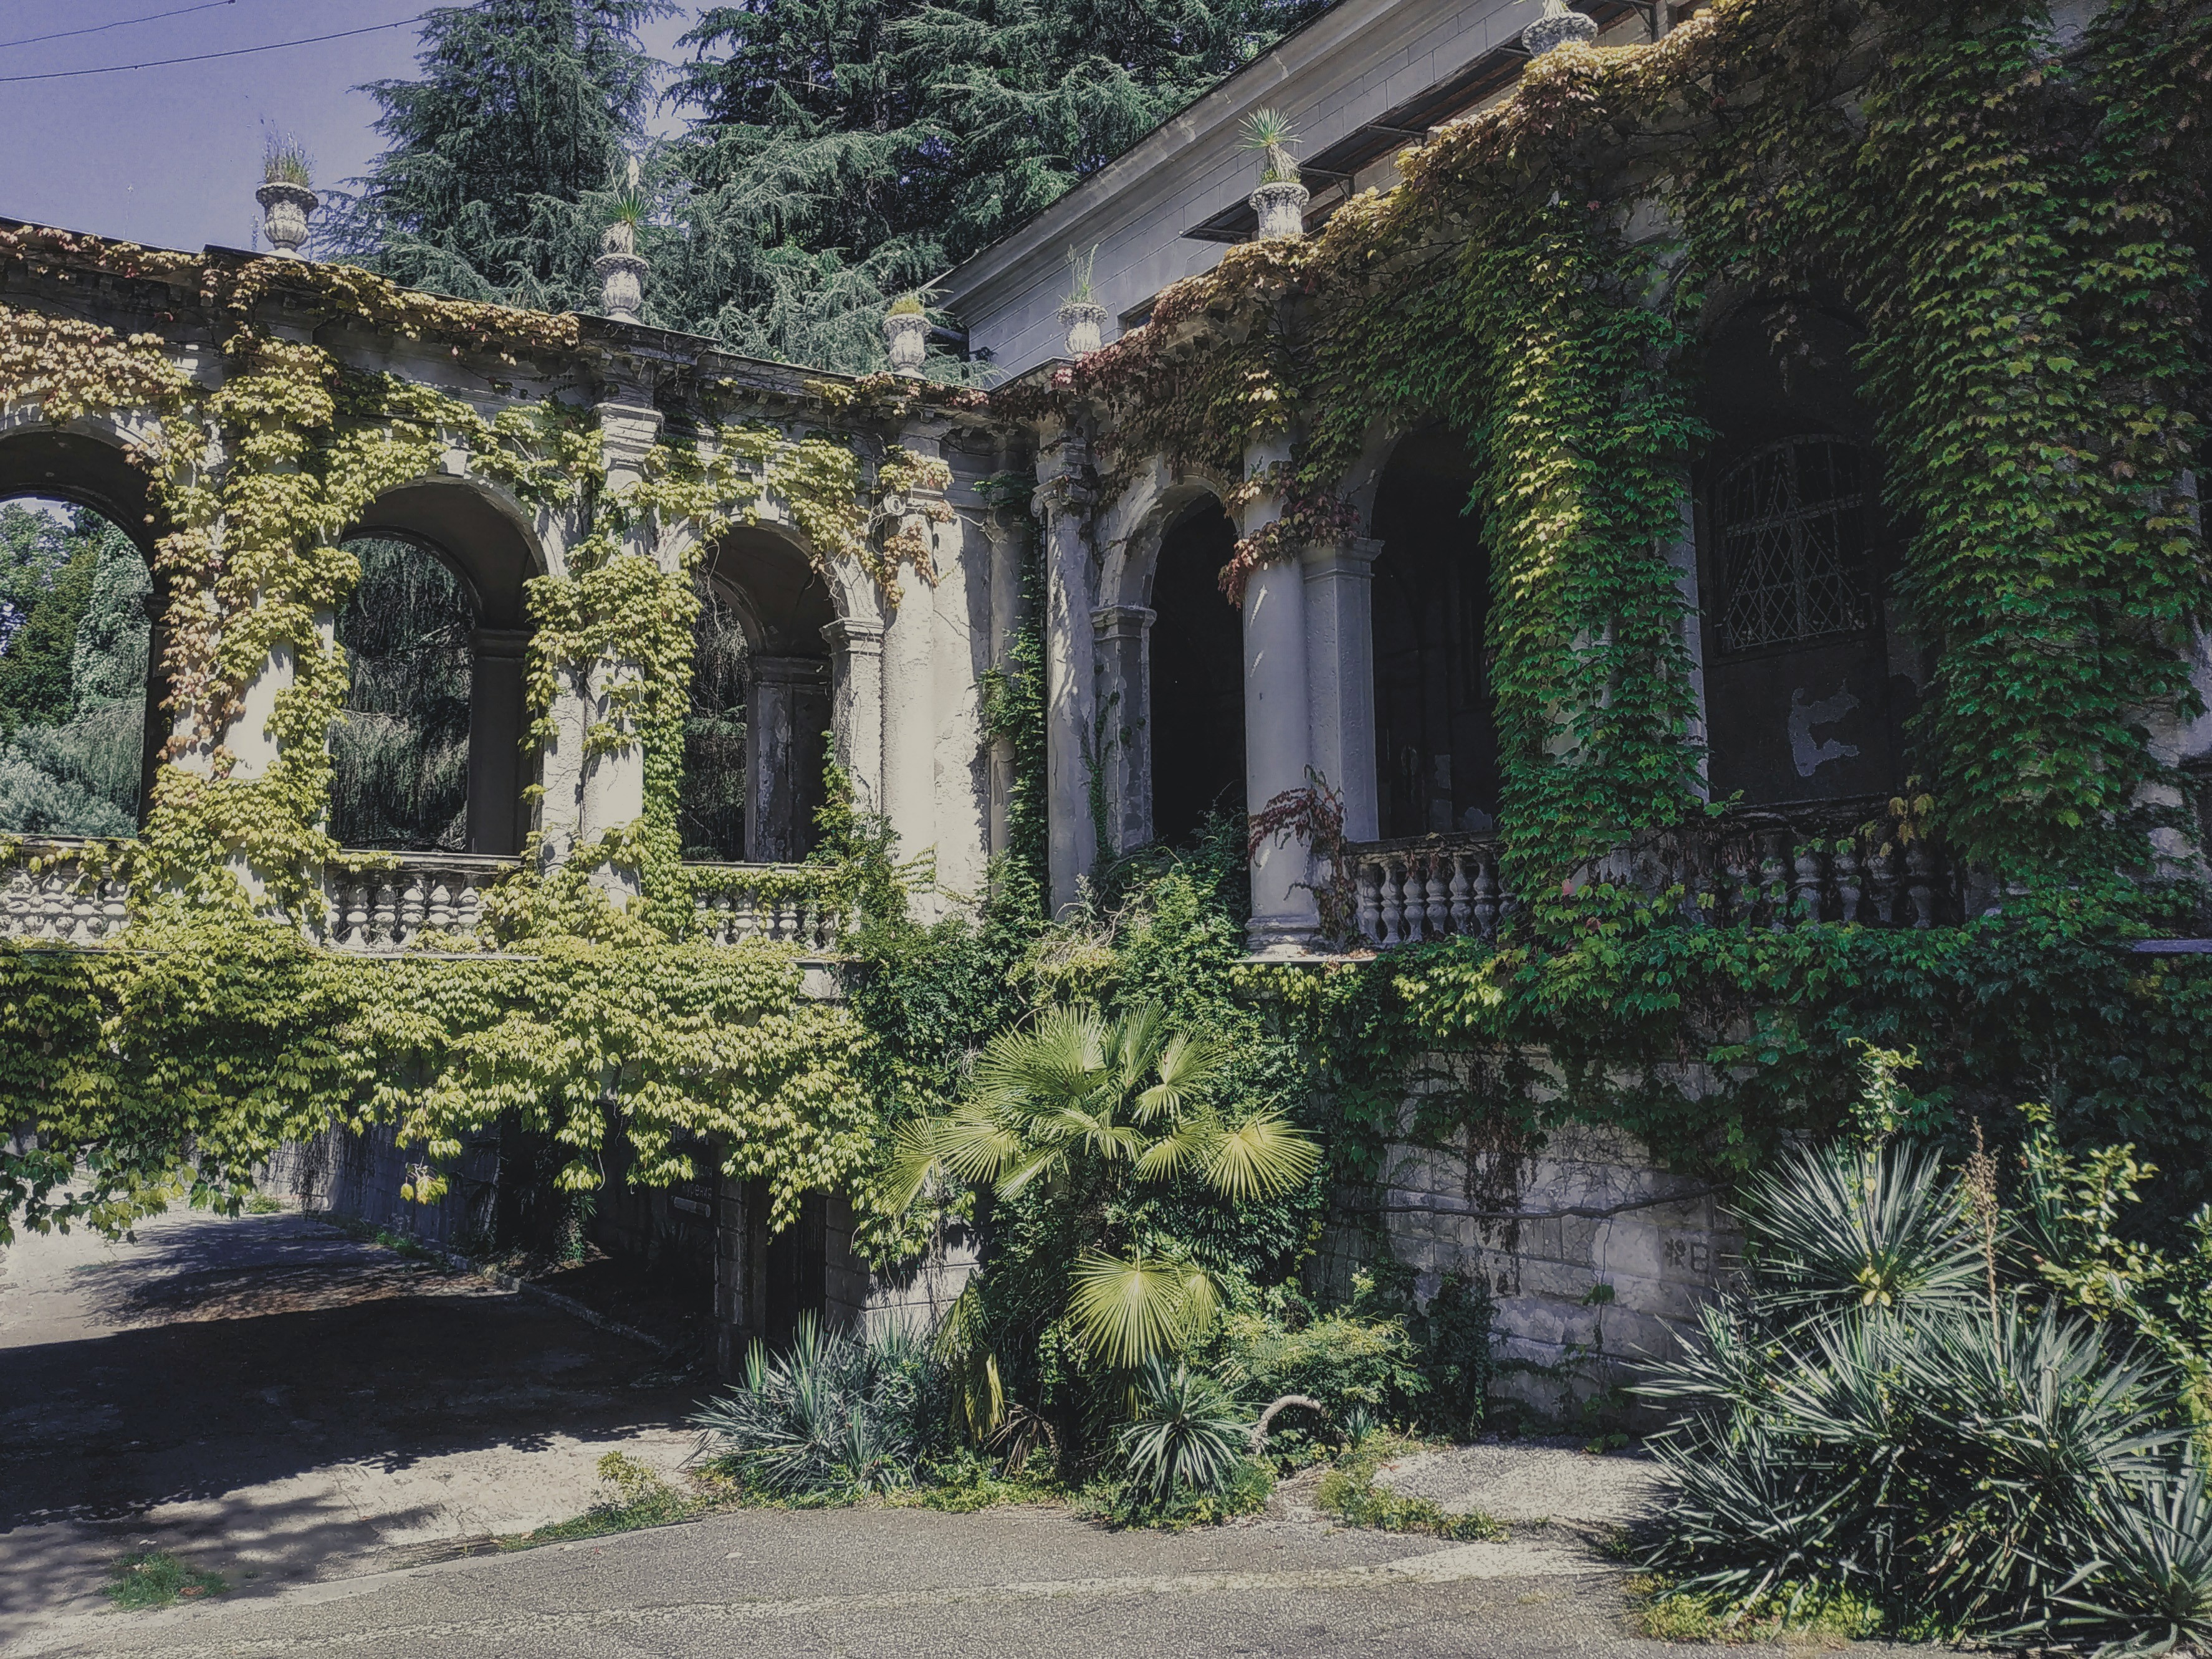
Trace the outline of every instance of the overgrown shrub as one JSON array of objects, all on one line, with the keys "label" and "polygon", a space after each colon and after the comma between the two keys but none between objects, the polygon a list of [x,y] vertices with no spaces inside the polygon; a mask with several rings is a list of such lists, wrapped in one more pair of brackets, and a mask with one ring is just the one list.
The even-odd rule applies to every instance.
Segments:
[{"label": "overgrown shrub", "polygon": [[1717,1597],[1740,1619],[1783,1616],[1839,1598],[1880,1606],[1903,1631],[2009,1639],[2086,1639],[2143,1652],[2212,1637],[2212,1521],[2182,1411],[2180,1376],[2124,1322],[2094,1320],[2013,1270],[1984,1171],[1964,1186],[1925,1149],[1839,1147],[1789,1154],[1741,1201],[1749,1243],[1743,1284],[1704,1313],[1700,1333],[1680,1359],[1650,1369],[1638,1391],[1686,1413],[1655,1446],[1674,1491],[1648,1561],[1692,1600]]},{"label": "overgrown shrub", "polygon": [[1400,1317],[1368,1317],[1351,1309],[1316,1313],[1297,1295],[1277,1290],[1261,1297],[1257,1307],[1225,1315],[1210,1355],[1216,1373],[1256,1407],[1287,1395],[1316,1400],[1323,1409],[1319,1421],[1310,1411],[1285,1414],[1271,1427],[1269,1450],[1276,1454],[1304,1444],[1340,1438],[1347,1419],[1362,1413],[1366,1421],[1404,1415],[1429,1389],[1420,1352]]},{"label": "overgrown shrub", "polygon": [[790,1501],[836,1502],[911,1486],[927,1461],[951,1452],[951,1389],[948,1373],[925,1340],[895,1324],[865,1336],[846,1330],[823,1335],[817,1318],[803,1315],[793,1348],[771,1358],[757,1341],[748,1349],[744,1386],[726,1391],[702,1406],[692,1419],[713,1466],[757,1493]]}]

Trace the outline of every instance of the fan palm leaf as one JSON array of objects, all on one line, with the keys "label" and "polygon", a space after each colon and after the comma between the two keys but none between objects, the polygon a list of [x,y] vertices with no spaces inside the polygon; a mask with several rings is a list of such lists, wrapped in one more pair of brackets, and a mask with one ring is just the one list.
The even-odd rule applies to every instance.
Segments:
[{"label": "fan palm leaf", "polygon": [[1094,1249],[1079,1255],[1074,1268],[1071,1312],[1085,1344],[1093,1353],[1115,1367],[1132,1367],[1177,1349],[1211,1322],[1219,1307],[1218,1292],[1210,1275],[1186,1257],[1136,1255],[1127,1261]]},{"label": "fan palm leaf", "polygon": [[1283,1116],[1268,1112],[1249,1118],[1235,1128],[1221,1130],[1203,1172],[1207,1185],[1225,1196],[1239,1201],[1282,1194],[1301,1184],[1319,1166],[1320,1150]]}]

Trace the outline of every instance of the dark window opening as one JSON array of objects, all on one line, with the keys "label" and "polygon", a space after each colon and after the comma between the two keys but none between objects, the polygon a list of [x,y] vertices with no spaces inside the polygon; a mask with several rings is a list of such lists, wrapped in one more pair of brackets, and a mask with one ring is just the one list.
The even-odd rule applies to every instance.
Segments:
[{"label": "dark window opening", "polygon": [[1401,443],[1378,486],[1372,525],[1383,546],[1374,568],[1373,612],[1379,829],[1386,840],[1443,832],[1486,833],[1495,828],[1499,781],[1493,703],[1487,677],[1485,638],[1490,586],[1489,559],[1467,507],[1474,482],[1463,441],[1439,429],[1417,434]]},{"label": "dark window opening", "polygon": [[1865,461],[1855,444],[1809,435],[1776,443],[1746,458],[1722,477],[1717,490],[1723,587],[1722,648],[1730,652],[1800,644],[1863,629],[1869,624]]},{"label": "dark window opening", "polygon": [[684,726],[684,775],[678,801],[679,832],[685,860],[736,862],[745,858],[747,647],[734,610],[702,580],[700,584],[701,611],[695,625],[695,653],[690,708]]},{"label": "dark window opening", "polygon": [[[1153,582],[1148,721],[1152,761],[1153,834],[1158,841],[1174,846],[1192,842],[1208,817],[1224,812],[1240,817],[1247,811],[1242,619],[1218,588],[1218,572],[1229,562],[1236,539],[1236,530],[1218,504],[1210,500],[1187,512],[1164,535]],[[1121,717],[1119,711],[1106,721],[1110,729]]]}]

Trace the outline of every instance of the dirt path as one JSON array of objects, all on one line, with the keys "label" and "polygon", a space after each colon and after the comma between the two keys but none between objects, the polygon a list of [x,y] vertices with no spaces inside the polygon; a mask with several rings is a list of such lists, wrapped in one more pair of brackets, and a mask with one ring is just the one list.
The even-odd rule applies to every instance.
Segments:
[{"label": "dirt path", "polygon": [[147,1224],[134,1243],[111,1246],[84,1235],[23,1239],[0,1255],[0,1647],[58,1616],[92,1609],[108,1564],[128,1548],[170,1548],[244,1586],[347,1576],[451,1553],[459,1541],[532,1528],[580,1512],[596,1494],[595,1461],[614,1449],[670,1468],[692,1443],[681,1425],[702,1385],[666,1376],[652,1352],[539,1304],[496,1291],[479,1279],[356,1242],[325,1223],[291,1213],[226,1219],[184,1213]]}]

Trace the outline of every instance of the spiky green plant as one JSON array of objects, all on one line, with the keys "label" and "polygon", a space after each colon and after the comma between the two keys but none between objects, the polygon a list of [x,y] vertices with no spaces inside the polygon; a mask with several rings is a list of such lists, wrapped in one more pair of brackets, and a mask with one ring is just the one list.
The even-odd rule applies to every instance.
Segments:
[{"label": "spiky green plant", "polygon": [[271,134],[265,139],[263,169],[264,184],[286,184],[309,189],[313,184],[313,157],[297,140],[282,135]]},{"label": "spiky green plant", "polygon": [[702,1451],[756,1491],[789,1499],[832,1502],[911,1485],[922,1460],[944,1447],[950,1395],[945,1373],[924,1340],[896,1325],[864,1337],[848,1330],[824,1334],[813,1314],[801,1316],[793,1347],[771,1358],[757,1340],[747,1351],[744,1383],[703,1403],[690,1420],[702,1432]]},{"label": "spiky green plant", "polygon": [[1243,121],[1241,147],[1263,155],[1262,184],[1299,181],[1299,166],[1288,147],[1297,139],[1297,131],[1288,118],[1273,108],[1263,108],[1252,112]]},{"label": "spiky green plant", "polygon": [[1091,1242],[1068,1262],[1068,1312],[1088,1351],[1115,1366],[1132,1366],[1178,1350],[1211,1322],[1219,1298],[1212,1274],[1174,1242],[1116,1238],[1111,1218],[1125,1190],[1137,1184],[1187,1182],[1233,1201],[1275,1196],[1304,1182],[1319,1164],[1319,1149],[1281,1114],[1265,1109],[1232,1120],[1210,1098],[1230,1056],[1217,1044],[1170,1030],[1159,1005],[1151,1003],[1109,1020],[1097,1012],[1062,1006],[993,1039],[975,1063],[971,1086],[952,1113],[908,1125],[897,1141],[892,1187],[901,1206],[910,1206],[932,1180],[946,1176],[1008,1199],[1035,1189],[1066,1197],[1091,1219],[1076,1232]]},{"label": "spiky green plant", "polygon": [[1066,257],[1071,280],[1070,290],[1063,301],[1067,306],[1096,304],[1094,273],[1098,247],[1095,243],[1087,252],[1080,252],[1072,246],[1067,249]]},{"label": "spiky green plant", "polygon": [[1135,1409],[1133,1421],[1118,1437],[1118,1450],[1131,1480],[1158,1503],[1165,1504],[1179,1492],[1212,1494],[1224,1490],[1248,1454],[1249,1429],[1228,1391],[1209,1375],[1155,1358],[1140,1368],[1134,1383]]}]

